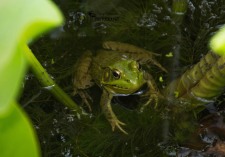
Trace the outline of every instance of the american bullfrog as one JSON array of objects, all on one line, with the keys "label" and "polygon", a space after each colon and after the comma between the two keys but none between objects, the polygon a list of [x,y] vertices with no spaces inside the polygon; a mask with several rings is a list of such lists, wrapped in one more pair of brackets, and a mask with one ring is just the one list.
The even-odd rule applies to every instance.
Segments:
[{"label": "american bullfrog", "polygon": [[129,44],[118,42],[111,41],[107,41],[103,43],[103,49],[97,51],[96,56],[90,51],[86,51],[77,62],[75,65],[75,70],[73,83],[74,87],[74,95],[79,94],[83,101],[89,108],[91,111],[91,105],[92,99],[86,90],[95,84],[96,84],[103,90],[101,98],[100,103],[101,108],[107,119],[110,123],[113,131],[117,128],[124,133],[127,134],[127,132],[121,126],[126,124],[122,122],[116,117],[113,111],[111,105],[111,101],[114,96],[125,96],[130,95],[136,93],[142,87],[147,84],[149,91],[149,98],[145,105],[147,105],[154,100],[157,105],[158,97],[160,94],[155,83],[150,74],[145,71],[141,69],[141,65],[146,65],[149,63],[153,64],[160,68],[161,70],[166,71],[153,57],[158,54],[153,53],[141,48]]}]

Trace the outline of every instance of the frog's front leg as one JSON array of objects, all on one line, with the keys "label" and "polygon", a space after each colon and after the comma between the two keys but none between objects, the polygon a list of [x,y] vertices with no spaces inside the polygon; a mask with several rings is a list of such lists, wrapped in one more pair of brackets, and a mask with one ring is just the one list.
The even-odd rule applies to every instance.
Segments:
[{"label": "frog's front leg", "polygon": [[102,110],[105,115],[107,119],[110,123],[112,127],[112,131],[114,131],[116,127],[117,128],[125,134],[129,134],[121,127],[121,125],[125,125],[125,123],[124,123],[119,120],[118,119],[114,113],[111,106],[111,102],[113,95],[109,93],[105,90],[103,90],[103,92],[100,103],[101,105]]},{"label": "frog's front leg", "polygon": [[163,97],[160,92],[152,76],[148,73],[144,73],[144,76],[148,85],[149,89],[149,91],[145,94],[142,96],[145,97],[147,96],[148,98],[147,102],[142,106],[140,110],[143,111],[145,107],[149,105],[150,103],[154,102],[154,107],[156,108],[158,105],[159,98],[162,98]]}]

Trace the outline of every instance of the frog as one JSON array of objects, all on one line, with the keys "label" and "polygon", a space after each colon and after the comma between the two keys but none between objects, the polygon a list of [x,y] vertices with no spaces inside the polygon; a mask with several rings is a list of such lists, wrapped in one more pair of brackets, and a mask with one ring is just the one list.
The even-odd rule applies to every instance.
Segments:
[{"label": "frog", "polygon": [[114,96],[126,96],[139,93],[141,88],[145,85],[149,86],[148,87],[148,101],[142,106],[146,106],[154,101],[156,106],[158,102],[158,98],[161,94],[151,74],[147,72],[140,67],[143,65],[154,65],[161,69],[162,71],[167,72],[167,71],[154,57],[160,55],[131,44],[114,41],[106,41],[102,43],[102,49],[97,50],[95,54],[89,50],[85,51],[80,58],[76,63],[74,69],[74,73],[73,84],[74,90],[73,95],[79,95],[81,98],[84,104],[86,104],[89,110],[91,111],[91,106],[93,102],[92,98],[87,91],[87,89],[95,85],[99,86],[102,90],[102,93],[100,101],[100,105],[103,113],[108,121],[111,125],[113,132],[116,128],[125,134],[129,134],[123,129],[125,123],[119,120],[113,110],[111,106],[111,102]]}]

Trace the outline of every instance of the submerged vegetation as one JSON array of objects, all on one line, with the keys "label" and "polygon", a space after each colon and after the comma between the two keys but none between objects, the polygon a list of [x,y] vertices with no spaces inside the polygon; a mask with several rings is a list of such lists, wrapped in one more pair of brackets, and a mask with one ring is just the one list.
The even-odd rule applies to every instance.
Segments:
[{"label": "submerged vegetation", "polygon": [[[198,62],[203,55],[209,50],[208,45],[209,39],[220,26],[225,23],[225,13],[224,15],[225,4],[222,0],[202,1],[195,0],[188,1],[186,9],[179,11],[172,3],[166,0],[151,0],[131,1],[127,2],[118,0],[108,1],[98,0],[94,2],[89,1],[85,2],[74,1],[70,0],[64,1],[54,0],[62,10],[66,18],[66,22],[64,26],[43,37],[35,42],[31,47],[33,51],[42,64],[55,81],[58,84],[70,95],[72,95],[73,87],[72,88],[73,68],[76,61],[85,50],[96,50],[100,48],[103,41],[110,40],[123,42],[135,45],[160,54],[159,61],[172,74],[165,74],[153,66],[150,70],[159,88],[163,90],[169,83],[180,76],[192,65]],[[30,116],[37,131],[41,146],[43,156],[82,156],[86,157],[125,156],[140,156],[144,157],[157,156],[176,156],[176,154],[205,154],[215,153],[213,150],[204,152],[193,151],[190,149],[202,150],[213,145],[216,140],[220,141],[223,134],[216,134],[212,138],[207,130],[203,130],[212,128],[212,124],[205,117],[211,112],[223,114],[223,110],[219,112],[216,108],[218,104],[224,105],[224,100],[218,99],[216,103],[207,104],[208,108],[201,112],[190,102],[176,99],[173,101],[161,100],[157,108],[149,106],[142,112],[138,109],[142,106],[138,103],[140,99],[138,96],[118,97],[113,100],[113,108],[118,118],[127,124],[125,128],[129,134],[125,135],[118,132],[112,132],[110,127],[100,110],[99,102],[101,91],[98,87],[94,87],[89,90],[94,99],[93,112],[83,115],[74,115],[74,112],[57,101],[47,92],[49,89],[45,87],[40,87],[39,82],[34,78],[32,72],[26,75],[24,91],[20,101]],[[74,101],[81,105],[80,97],[73,97]],[[169,58],[165,56],[172,51],[172,57]],[[219,120],[222,116],[214,117],[214,121]],[[160,77],[164,78],[164,81],[158,81]],[[205,140],[207,137],[212,140]]]}]

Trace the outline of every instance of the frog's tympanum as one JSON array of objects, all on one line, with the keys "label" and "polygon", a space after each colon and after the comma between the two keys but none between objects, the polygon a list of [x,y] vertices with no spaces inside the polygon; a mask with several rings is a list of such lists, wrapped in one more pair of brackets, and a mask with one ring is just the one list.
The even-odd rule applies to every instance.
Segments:
[{"label": "frog's tympanum", "polygon": [[140,65],[146,65],[149,63],[153,64],[159,67],[161,70],[166,71],[153,57],[153,56],[158,54],[153,53],[141,48],[128,44],[118,42],[108,41],[103,43],[103,49],[98,51],[94,57],[90,51],[86,51],[78,61],[75,66],[75,71],[73,85],[74,83],[74,94],[79,94],[83,101],[89,108],[91,111],[91,105],[92,99],[89,94],[84,90],[96,84],[103,90],[100,103],[103,112],[110,123],[114,132],[115,127],[122,131],[123,133],[127,134],[127,132],[120,126],[125,124],[119,120],[114,113],[111,107],[111,101],[114,96],[125,96],[130,95],[135,93],[142,87],[146,84],[148,85],[149,92],[149,98],[145,105],[147,105],[154,100],[157,105],[158,97],[160,94],[153,79],[151,75],[140,68]]}]

